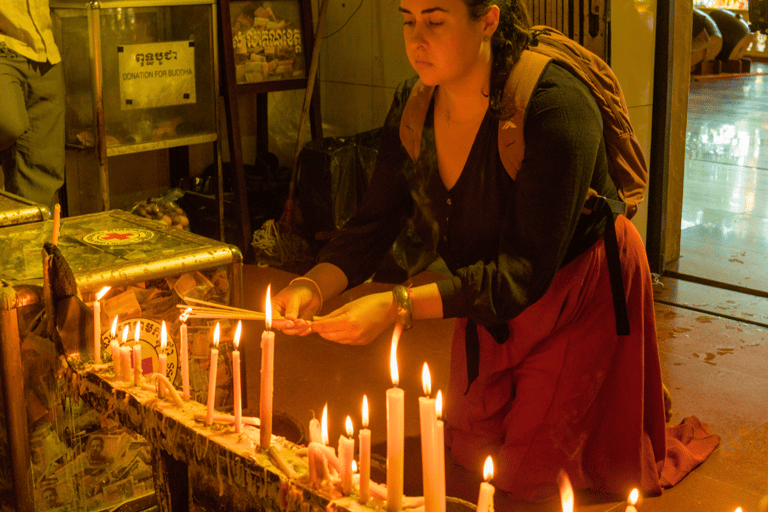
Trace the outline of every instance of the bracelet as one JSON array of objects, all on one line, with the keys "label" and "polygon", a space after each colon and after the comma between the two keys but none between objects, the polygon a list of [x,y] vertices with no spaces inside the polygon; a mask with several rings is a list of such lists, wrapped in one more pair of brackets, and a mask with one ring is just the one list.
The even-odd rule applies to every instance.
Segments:
[{"label": "bracelet", "polygon": [[393,288],[393,294],[396,305],[397,323],[401,324],[404,330],[409,330],[412,326],[412,317],[413,313],[412,302],[410,296],[410,290],[402,285],[398,285]]},{"label": "bracelet", "polygon": [[312,279],[307,277],[301,276],[294,279],[290,281],[289,286],[298,281],[305,281],[310,283],[314,286],[317,296],[319,299],[319,306],[317,312],[321,310],[324,303],[322,292],[318,284]]}]

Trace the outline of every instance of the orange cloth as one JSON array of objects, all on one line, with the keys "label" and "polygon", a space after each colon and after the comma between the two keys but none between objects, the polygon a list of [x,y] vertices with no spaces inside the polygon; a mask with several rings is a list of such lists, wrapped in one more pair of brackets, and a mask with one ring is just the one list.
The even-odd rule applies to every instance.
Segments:
[{"label": "orange cloth", "polygon": [[681,423],[675,426],[666,426],[666,457],[660,477],[661,485],[665,488],[672,487],[678,483],[697,466],[703,462],[715,449],[720,441],[720,435],[710,434],[708,425],[702,422],[694,415],[683,419]]}]

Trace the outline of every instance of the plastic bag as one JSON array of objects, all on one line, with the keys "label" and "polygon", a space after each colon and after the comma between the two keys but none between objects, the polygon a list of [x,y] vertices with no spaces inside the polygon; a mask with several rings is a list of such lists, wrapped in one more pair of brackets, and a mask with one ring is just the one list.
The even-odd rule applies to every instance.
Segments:
[{"label": "plastic bag", "polygon": [[130,213],[142,217],[161,221],[172,227],[189,231],[189,219],[186,213],[176,202],[184,195],[184,191],[178,187],[170,190],[163,196],[148,199],[138,203],[131,208]]}]

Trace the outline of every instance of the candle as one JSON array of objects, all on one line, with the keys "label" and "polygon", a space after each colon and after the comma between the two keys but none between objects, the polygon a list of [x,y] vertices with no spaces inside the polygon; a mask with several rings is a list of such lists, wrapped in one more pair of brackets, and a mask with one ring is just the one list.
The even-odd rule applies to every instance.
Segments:
[{"label": "candle", "polygon": [[493,476],[493,463],[491,457],[488,456],[485,463],[483,472],[485,481],[481,483],[477,506],[477,512],[493,512],[494,510],[493,498],[495,491],[494,486],[488,482]]},{"label": "candle", "polygon": [[188,335],[186,322],[192,309],[188,307],[180,317],[182,323],[180,329],[180,361],[182,381],[182,396],[183,400],[189,400],[191,396],[190,390],[189,375],[188,342]]},{"label": "candle", "polygon": [[354,461],[354,450],[353,427],[351,419],[348,415],[345,422],[347,436],[341,435],[339,441],[338,455],[341,468],[341,483],[342,493],[346,496],[350,495],[352,484],[352,479],[353,473],[352,464]]},{"label": "candle", "polygon": [[136,342],[132,347],[133,361],[133,365],[134,385],[138,387],[142,387],[142,370],[141,366],[142,356],[142,351],[140,343]]},{"label": "candle", "polygon": [[422,373],[422,383],[425,396],[418,398],[419,407],[422,462],[423,488],[425,503],[425,512],[437,512],[441,511],[439,500],[439,489],[437,468],[439,460],[436,445],[437,412],[434,398],[430,398],[431,392],[431,379],[427,363],[424,363]]},{"label": "candle", "polygon": [[[160,352],[158,355],[158,373],[167,378],[167,356],[166,352],[167,342],[167,330],[164,320],[161,325],[161,345]],[[165,389],[161,385],[158,389],[158,398],[165,398]],[[140,332],[137,324],[137,335]]]},{"label": "candle", "polygon": [[[637,508],[634,506],[637,504],[639,497],[639,491],[635,488],[630,493],[627,501],[628,505],[625,510],[625,512],[637,512]],[[739,512],[742,510],[740,508],[736,510]]]},{"label": "candle", "polygon": [[127,343],[129,328],[126,324],[123,331],[123,343],[120,349],[120,360],[121,372],[120,379],[126,381],[131,381],[131,366],[132,348],[127,346]]},{"label": "candle", "polygon": [[94,352],[94,364],[101,364],[101,306],[100,301],[110,288],[111,287],[104,287],[96,296],[93,306],[94,321],[93,326],[93,330],[94,340],[93,344]]},{"label": "candle", "polygon": [[387,452],[386,467],[387,489],[387,512],[399,512],[402,508],[404,465],[404,391],[398,387],[399,379],[396,356],[397,346],[402,329],[402,324],[395,324],[392,340],[390,360],[390,368],[392,380],[394,387],[386,390],[387,424]]},{"label": "candle", "polygon": [[265,309],[265,314],[266,328],[262,335],[261,342],[262,357],[261,362],[260,414],[261,427],[260,428],[260,446],[262,450],[268,449],[271,444],[272,426],[273,379],[274,357],[274,332],[271,331],[271,310],[270,287],[268,285]]},{"label": "candle", "polygon": [[115,375],[115,378],[119,378],[120,362],[120,353],[119,344],[116,337],[116,333],[118,318],[117,315],[114,319],[111,330],[110,345],[110,351],[113,364],[113,371]]},{"label": "candle", "polygon": [[436,432],[435,443],[438,456],[437,471],[438,475],[437,479],[437,483],[439,487],[439,493],[440,511],[445,512],[446,508],[446,492],[445,469],[445,453],[444,430],[444,423],[442,420],[442,395],[440,390],[438,390],[435,401],[437,422],[436,420]]},{"label": "candle", "polygon": [[[313,411],[313,417],[309,423],[309,438],[310,442],[322,443],[322,431],[320,421],[315,417]],[[327,403],[326,406],[327,409]]]},{"label": "candle", "polygon": [[240,433],[242,432],[242,419],[241,382],[240,353],[238,350],[242,326],[242,321],[238,321],[234,339],[234,347],[235,349],[232,354],[233,375],[234,395],[234,424],[235,432]]},{"label": "candle", "polygon": [[213,339],[213,346],[211,350],[209,372],[208,396],[207,407],[207,415],[205,425],[208,426],[212,424],[215,398],[216,383],[217,373],[218,353],[217,347],[219,342],[220,330],[219,322],[217,323],[214,330]]},{"label": "candle", "polygon": [[566,473],[562,469],[559,473],[557,478],[560,491],[560,495],[563,512],[573,512],[574,504],[574,494],[572,486]]},{"label": "candle", "polygon": [[318,485],[328,476],[328,467],[326,458],[325,445],[328,441],[327,424],[327,404],[323,408],[322,422],[319,440],[311,441],[308,447],[309,462],[310,480],[313,485]]},{"label": "candle", "polygon": [[359,433],[360,453],[359,451],[360,465],[359,503],[366,504],[370,498],[370,476],[371,454],[371,432],[368,428],[369,416],[367,396],[364,395],[363,399],[362,414],[362,428]]},{"label": "candle", "polygon": [[61,207],[59,203],[54,204],[53,224],[52,233],[52,245],[58,245],[58,241],[60,234],[60,225]]}]

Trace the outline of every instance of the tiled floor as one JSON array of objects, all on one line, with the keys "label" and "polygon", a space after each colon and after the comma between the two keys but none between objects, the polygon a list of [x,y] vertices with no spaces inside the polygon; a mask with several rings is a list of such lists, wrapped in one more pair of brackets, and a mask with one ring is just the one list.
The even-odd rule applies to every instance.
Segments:
[{"label": "tiled floor", "polygon": [[[685,512],[734,512],[739,505],[744,512],[758,512],[760,499],[768,493],[768,371],[768,300],[663,277],[655,287],[657,322],[664,379],[673,394],[673,423],[695,414],[723,439],[713,455],[678,484],[658,497],[643,499],[637,508],[641,512],[662,511]],[[366,394],[370,403],[374,450],[384,453],[385,414],[384,390],[391,386],[388,367],[389,339],[386,333],[365,347],[338,346],[313,335],[302,338],[278,335],[275,362],[275,409],[306,425],[313,409],[318,415],[328,402],[330,438],[340,435],[344,418],[349,414],[359,427],[362,396]],[[407,396],[421,396],[420,372],[423,361],[428,361],[433,374],[433,389],[446,389],[452,324],[449,320],[419,322],[401,339],[400,360],[401,385]],[[245,307],[260,309],[268,282],[276,290],[288,283],[292,275],[273,269],[246,266],[245,275],[248,290]],[[476,498],[480,476],[451,466],[448,493],[470,501]],[[625,503],[579,494],[575,510],[581,512],[624,512]],[[538,505],[511,503],[497,492],[496,511],[554,512],[561,510],[557,502]],[[258,343],[245,346],[252,377],[247,388],[251,397],[258,396]],[[327,306],[330,310],[352,297],[371,292],[391,289],[391,285],[368,283],[344,295]],[[416,399],[406,405],[406,434],[413,443],[418,432]],[[406,493],[417,494],[421,490],[418,468],[406,467]],[[258,340],[258,332],[245,330],[243,340]],[[407,456],[418,457],[418,447]],[[417,277],[427,279],[434,277],[424,274]]]}]

